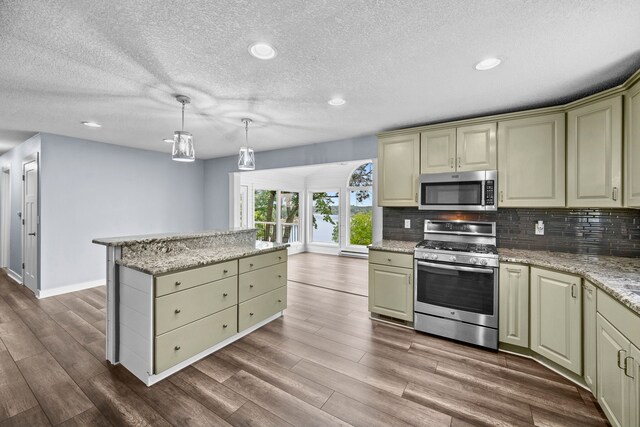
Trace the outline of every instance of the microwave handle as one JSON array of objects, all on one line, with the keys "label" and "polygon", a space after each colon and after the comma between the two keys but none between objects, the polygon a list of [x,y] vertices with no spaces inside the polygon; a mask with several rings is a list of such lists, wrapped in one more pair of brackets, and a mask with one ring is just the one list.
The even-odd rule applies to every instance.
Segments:
[{"label": "microwave handle", "polygon": [[485,189],[486,183],[486,178],[481,181],[481,206],[486,206],[486,187]]}]

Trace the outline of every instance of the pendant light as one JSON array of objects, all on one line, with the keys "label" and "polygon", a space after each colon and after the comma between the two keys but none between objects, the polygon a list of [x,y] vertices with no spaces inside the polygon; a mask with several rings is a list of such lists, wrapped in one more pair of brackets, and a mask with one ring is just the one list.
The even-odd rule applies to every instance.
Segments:
[{"label": "pendant light", "polygon": [[239,170],[255,170],[255,156],[253,148],[249,147],[248,142],[248,127],[252,120],[248,118],[244,118],[240,120],[245,124],[245,146],[241,147],[239,152],[238,167]]},{"label": "pendant light", "polygon": [[193,144],[193,137],[191,133],[184,131],[184,114],[185,104],[189,104],[191,101],[189,97],[182,95],[176,96],[176,100],[182,104],[182,126],[181,131],[175,131],[174,135],[172,151],[172,158],[174,161],[187,162],[193,162],[195,159],[195,154]]}]

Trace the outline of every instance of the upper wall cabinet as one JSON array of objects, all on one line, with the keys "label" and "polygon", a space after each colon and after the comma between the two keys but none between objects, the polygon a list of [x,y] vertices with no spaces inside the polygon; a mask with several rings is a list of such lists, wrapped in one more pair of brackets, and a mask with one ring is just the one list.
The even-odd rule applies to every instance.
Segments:
[{"label": "upper wall cabinet", "polygon": [[420,169],[421,173],[435,173],[452,172],[456,170],[456,128],[449,128],[424,132],[421,133],[421,156]]},{"label": "upper wall cabinet", "polygon": [[421,173],[435,173],[465,171],[496,170],[496,123],[481,124],[456,128],[448,128],[430,131],[421,132],[421,162],[420,167]]},{"label": "upper wall cabinet", "polygon": [[632,207],[640,207],[640,80],[626,92],[625,121],[626,125],[625,138],[625,157],[626,161],[625,166],[625,179],[624,183],[625,191],[625,206]]},{"label": "upper wall cabinet", "polygon": [[514,120],[503,121],[498,123],[498,172],[499,207],[565,207],[565,115],[561,113]]},{"label": "upper wall cabinet", "polygon": [[497,168],[496,145],[496,123],[487,123],[470,126],[460,127],[456,128],[457,165],[457,171],[467,171],[494,170]]},{"label": "upper wall cabinet", "polygon": [[420,136],[417,132],[413,134],[384,137],[378,138],[378,206],[418,206],[418,178],[420,171]]},{"label": "upper wall cabinet", "polygon": [[617,96],[587,105],[569,111],[567,118],[568,134],[567,151],[567,207],[622,207],[621,181],[622,165],[622,96]]}]

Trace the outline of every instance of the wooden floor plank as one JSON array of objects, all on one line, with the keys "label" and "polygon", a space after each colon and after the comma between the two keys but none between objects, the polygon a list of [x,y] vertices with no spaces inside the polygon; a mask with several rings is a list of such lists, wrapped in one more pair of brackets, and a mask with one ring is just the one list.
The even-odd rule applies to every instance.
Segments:
[{"label": "wooden floor plank", "polygon": [[449,426],[451,420],[450,416],[415,403],[399,396],[394,395],[353,378],[312,362],[303,360],[291,370],[297,373],[351,398],[410,424],[424,426]]},{"label": "wooden floor plank", "polygon": [[32,392],[9,353],[6,351],[0,351],[0,421],[7,419],[37,406],[38,402]]},{"label": "wooden floor plank", "polygon": [[36,337],[40,339],[44,337],[58,333],[65,330],[44,311],[37,306],[35,309],[23,310],[18,313],[19,318],[25,323]]},{"label": "wooden floor plank", "polygon": [[368,293],[368,263],[366,259],[343,257],[311,253],[302,253],[288,257],[288,276],[289,280],[310,284],[340,291],[345,291],[355,293],[366,296]]},{"label": "wooden floor plank", "polygon": [[320,409],[334,391],[311,381],[273,363],[242,350],[232,345],[217,352],[215,356],[241,367],[244,370],[282,390]]},{"label": "wooden floor plank", "polygon": [[193,364],[192,366],[215,380],[219,382],[223,382],[242,369],[233,364],[211,355]]},{"label": "wooden floor plank", "polygon": [[51,422],[55,425],[67,420],[89,409],[93,406],[91,402],[53,357],[47,351],[37,355],[20,360],[17,364],[22,374],[27,381],[43,410]]},{"label": "wooden floor plank", "polygon": [[0,338],[11,355],[14,360],[18,361],[46,351],[41,343],[22,320],[18,319],[12,322],[4,323],[0,324]]},{"label": "wooden floor plank", "polygon": [[256,356],[261,357],[287,369],[289,369],[299,362],[301,358],[292,354],[283,351],[277,348],[273,347],[267,342],[263,341],[254,334],[251,334],[235,342],[233,345],[243,350]]},{"label": "wooden floor plank", "polygon": [[18,290],[7,293],[3,297],[7,304],[15,311],[17,311],[36,308],[36,306],[31,299],[24,294]]},{"label": "wooden floor plank", "polygon": [[50,422],[42,410],[38,405],[28,410],[20,413],[10,418],[0,422],[0,427],[28,427],[51,426]]},{"label": "wooden floor plank", "polygon": [[582,416],[579,414],[564,415],[557,412],[537,407],[532,407],[532,411],[536,427],[567,427],[606,426],[611,425],[604,419],[596,419]]},{"label": "wooden floor plank", "polygon": [[104,365],[99,361],[65,331],[61,331],[58,333],[42,338],[41,341],[49,352],[76,383],[80,383],[92,377],[103,373],[107,371]]},{"label": "wooden floor plank", "polygon": [[215,413],[222,418],[226,418],[243,406],[247,401],[244,397],[235,392],[191,366],[190,366],[169,377],[170,381],[203,405]]},{"label": "wooden floor plank", "polygon": [[235,427],[288,427],[292,425],[263,408],[248,400],[242,407],[228,418],[227,421],[228,422]]},{"label": "wooden floor plank", "polygon": [[0,296],[0,324],[5,323],[11,322],[17,320],[18,316],[4,299],[4,297]]},{"label": "wooden floor plank", "polygon": [[61,427],[82,427],[86,426],[97,427],[108,427],[112,425],[106,419],[100,412],[97,408],[93,407],[92,408],[70,419],[59,425]]},{"label": "wooden floor plank", "polygon": [[79,297],[77,293],[58,295],[56,298],[76,314],[88,323],[92,324],[99,321],[105,321],[107,316],[99,309],[96,308]]},{"label": "wooden floor plank", "polygon": [[103,333],[102,333],[80,316],[71,310],[59,313],[53,314],[52,318],[60,325],[81,344],[87,344],[105,338]]},{"label": "wooden floor plank", "polygon": [[322,408],[325,411],[356,427],[407,427],[411,425],[383,412],[377,410],[358,401],[336,392],[331,397]]},{"label": "wooden floor plank", "polygon": [[244,371],[240,371],[224,382],[225,385],[288,422],[297,426],[319,427],[332,426],[347,426],[348,424],[313,406],[248,373]]}]

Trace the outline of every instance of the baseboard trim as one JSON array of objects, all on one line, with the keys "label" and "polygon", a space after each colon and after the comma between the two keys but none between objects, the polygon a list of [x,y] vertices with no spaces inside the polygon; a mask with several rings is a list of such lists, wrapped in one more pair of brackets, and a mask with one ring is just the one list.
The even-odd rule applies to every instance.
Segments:
[{"label": "baseboard trim", "polygon": [[42,290],[38,290],[36,297],[40,299],[55,296],[77,291],[83,290],[103,285],[105,285],[106,281],[105,279],[98,280],[78,283],[49,289]]},{"label": "baseboard trim", "polygon": [[17,283],[17,284],[22,285],[22,276],[18,274],[9,268],[5,268],[5,272],[6,271],[8,277]]}]

